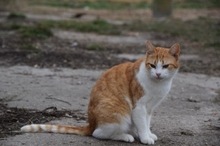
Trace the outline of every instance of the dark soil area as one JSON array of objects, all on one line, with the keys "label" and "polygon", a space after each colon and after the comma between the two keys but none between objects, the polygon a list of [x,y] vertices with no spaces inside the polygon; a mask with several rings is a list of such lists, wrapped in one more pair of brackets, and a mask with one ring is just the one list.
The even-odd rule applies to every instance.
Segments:
[{"label": "dark soil area", "polygon": [[37,124],[49,122],[49,121],[58,119],[62,117],[75,118],[73,119],[80,120],[85,120],[86,118],[83,114],[78,111],[56,110],[58,109],[55,107],[49,107],[41,111],[40,111],[33,109],[28,109],[12,107],[7,107],[7,105],[2,103],[2,100],[0,103],[0,139],[8,136],[12,136],[20,133],[20,128],[25,125],[34,123]]},{"label": "dark soil area", "polygon": [[[75,27],[75,22],[70,21],[65,21],[61,23],[55,22],[41,22],[25,18],[25,14],[22,18],[20,15],[12,15],[16,18],[9,18],[12,14],[0,16],[3,22],[0,22],[0,65],[4,66],[19,65],[26,65],[44,68],[59,67],[98,69],[106,69],[116,64],[122,63],[128,60],[115,57],[115,54],[125,53],[136,54],[145,54],[145,49],[144,42],[138,45],[136,44],[130,45],[119,41],[119,44],[107,44],[75,38],[70,39],[62,39],[62,36],[58,37],[54,36],[52,31],[49,27],[58,27],[58,29],[69,29],[70,33],[72,31],[69,27]],[[196,21],[192,21],[189,29],[196,32],[191,32],[184,33],[188,29],[184,26],[188,23],[172,20],[160,24],[156,21],[155,24],[150,24],[149,29],[145,29],[141,20],[139,23],[141,28],[139,28],[137,22],[131,25],[125,26],[124,31],[120,27],[109,24],[103,20],[96,20],[89,24],[85,23],[81,24],[77,22],[77,25],[85,25],[77,31],[89,31],[96,32],[96,30],[102,30],[103,33],[107,29],[114,31],[114,27],[120,30],[119,36],[123,37],[129,36],[129,33],[143,33],[151,36],[153,42],[156,41],[165,41],[167,46],[172,44],[175,42],[179,42],[181,46],[181,54],[194,54],[199,56],[199,59],[183,60],[181,64],[180,72],[185,72],[200,73],[209,75],[220,76],[220,67],[219,58],[220,52],[218,40],[219,36],[219,20],[211,20],[210,24],[208,19],[203,18],[203,19]],[[213,32],[207,32],[207,36],[201,30],[203,27],[205,32],[210,28]],[[173,29],[168,25],[172,25],[172,21],[176,25]],[[198,31],[195,26],[199,24],[200,22],[202,26],[198,26]],[[163,44],[154,44],[157,46],[161,46]],[[53,23],[57,23],[57,26]],[[183,27],[186,30],[182,30]]]},{"label": "dark soil area", "polygon": [[[26,65],[43,68],[66,67],[75,69],[79,68],[96,69],[106,69],[120,63],[132,60],[117,58],[115,54],[125,53],[140,54],[144,54],[145,46],[141,45],[137,47],[142,49],[137,49],[133,46],[120,46],[120,48],[115,48],[118,47],[113,45],[111,46],[96,46],[92,47],[88,44],[84,44],[84,42],[73,42],[78,44],[72,48],[72,42],[68,40],[62,40],[58,38],[54,37],[49,38],[45,40],[41,40],[37,39],[33,40],[29,40],[26,44],[23,44],[25,40],[14,34],[13,35],[3,38],[2,42],[6,42],[0,46],[4,47],[0,49],[0,65],[4,66],[19,65]],[[185,60],[181,61],[181,65],[180,72],[188,72],[205,74],[209,75],[220,76],[220,64],[218,60],[219,55],[218,50],[209,47],[209,52],[199,52],[199,49],[189,50],[192,48],[187,48],[188,44],[187,45],[183,44],[182,47],[183,54],[196,54],[200,56],[200,58],[195,60]],[[28,46],[29,43],[32,46]],[[38,47],[32,47],[36,45]],[[26,46],[30,48],[25,48]]]}]

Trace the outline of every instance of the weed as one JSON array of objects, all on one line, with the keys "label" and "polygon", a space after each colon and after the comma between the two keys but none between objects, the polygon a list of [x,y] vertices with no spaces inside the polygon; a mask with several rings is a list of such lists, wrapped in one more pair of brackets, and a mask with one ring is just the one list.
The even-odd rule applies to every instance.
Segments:
[{"label": "weed", "polygon": [[86,48],[88,49],[86,50],[95,51],[103,51],[105,49],[103,47],[98,44],[94,43],[91,43],[93,44],[89,44]]},{"label": "weed", "polygon": [[43,21],[41,22],[41,26],[44,26],[46,28],[56,28],[70,30],[72,29],[73,30],[81,32],[94,32],[100,34],[111,34],[116,35],[120,34],[120,30],[116,29],[118,28],[111,24],[110,24],[104,20],[100,19],[99,19],[89,22],[70,21]]},{"label": "weed", "polygon": [[192,8],[196,9],[205,8],[219,8],[220,6],[220,1],[218,0],[207,0],[209,1],[203,0],[185,0],[184,2],[178,1],[174,1],[173,6],[176,8]]},{"label": "weed", "polygon": [[93,9],[108,9],[112,10],[125,9],[143,9],[149,7],[149,4],[145,1],[147,0],[143,0],[139,2],[131,2],[133,3],[125,2],[118,2],[103,0],[95,0],[91,1],[87,0],[83,1],[75,1],[67,0],[63,1],[57,0],[52,0],[48,1],[44,0],[36,1],[38,0],[32,0],[31,3],[31,4],[36,5],[43,5],[55,7],[75,8],[85,8],[85,7]]},{"label": "weed", "polygon": [[[30,0],[29,3],[33,5],[42,5],[54,7],[74,8],[82,8],[101,9],[117,10],[124,9],[144,9],[152,7],[148,0],[141,0],[137,2],[136,1],[126,2],[119,1],[101,0],[91,0],[93,1],[87,0],[77,0],[79,1],[66,0],[60,1],[62,0],[49,0],[51,1],[43,0]],[[173,7],[176,8],[194,8],[198,9],[203,8],[219,8],[220,6],[220,1],[218,0],[183,0],[185,1],[180,0],[178,1],[173,1]]]},{"label": "weed", "polygon": [[49,29],[51,28],[45,27],[43,26],[38,24],[36,25],[25,25],[16,23],[13,23],[9,24],[0,24],[0,30],[14,30],[18,32],[21,36],[22,38],[39,39],[43,39],[53,36],[53,34],[51,30]]},{"label": "weed", "polygon": [[16,19],[17,20],[22,20],[26,19],[26,16],[24,14],[20,13],[10,13],[7,17],[7,19],[12,20]]},{"label": "weed", "polygon": [[159,22],[157,21],[152,21],[148,23],[141,22],[139,21],[129,25],[124,26],[123,29],[125,30],[138,31],[153,32],[157,32],[165,34],[174,37],[182,37],[189,40],[193,42],[198,42],[203,45],[207,45],[212,44],[213,48],[219,46],[219,37],[220,39],[219,30],[219,24],[218,20],[211,19],[205,18],[201,18],[199,19],[187,21],[184,21],[173,19],[168,20]]},{"label": "weed", "polygon": [[18,30],[21,26],[21,25],[13,23],[14,24],[6,24],[0,23],[0,30]]},{"label": "weed", "polygon": [[29,43],[24,43],[26,44],[22,44],[20,48],[21,50],[32,53],[39,53],[40,51],[40,50],[36,48],[36,47]]},{"label": "weed", "polygon": [[24,39],[25,38],[29,38],[34,39],[34,38],[43,39],[53,36],[53,34],[50,29],[40,26],[42,25],[37,25],[35,26],[23,26],[18,29],[18,31]]},{"label": "weed", "polygon": [[220,35],[219,30],[219,24],[218,20],[211,19],[205,18],[199,18],[199,19],[187,21],[183,21],[175,19],[171,19],[163,21],[152,21],[147,23],[142,21],[138,21],[128,24],[121,26],[110,24],[104,20],[100,19],[98,19],[94,21],[89,22],[69,21],[45,21],[41,22],[41,26],[42,26],[49,29],[50,28],[54,28],[71,30],[71,29],[76,31],[83,32],[93,32],[99,34],[114,35],[118,35],[122,34],[122,30],[125,31],[156,32],[162,33],[168,35],[172,37],[182,37],[194,42],[198,42],[203,45],[209,45],[209,44],[215,47],[219,46],[218,40]]}]

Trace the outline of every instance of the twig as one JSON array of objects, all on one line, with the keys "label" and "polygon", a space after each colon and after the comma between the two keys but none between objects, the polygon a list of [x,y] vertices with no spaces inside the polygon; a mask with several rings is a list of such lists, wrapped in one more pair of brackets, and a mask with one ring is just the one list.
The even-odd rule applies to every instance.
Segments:
[{"label": "twig", "polygon": [[50,99],[58,101],[65,103],[69,105],[73,105],[72,104],[66,101],[59,99],[49,96],[49,97],[44,98],[46,99]]}]

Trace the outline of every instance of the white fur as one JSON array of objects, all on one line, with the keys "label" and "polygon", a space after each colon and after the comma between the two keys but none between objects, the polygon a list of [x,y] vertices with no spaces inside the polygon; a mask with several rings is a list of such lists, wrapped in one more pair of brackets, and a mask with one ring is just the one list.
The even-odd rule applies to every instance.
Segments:
[{"label": "white fur", "polygon": [[39,125],[42,130],[45,131],[47,130],[47,126],[42,124],[43,125]]},{"label": "white fur", "polygon": [[93,136],[99,139],[107,139],[118,140],[128,142],[132,142],[134,141],[134,137],[132,135],[128,134],[127,134],[130,128],[131,122],[131,116],[129,115],[126,116],[121,118],[121,123],[117,124],[116,123],[112,124],[108,124],[102,125],[95,129],[95,130],[92,135]]},{"label": "white fur", "polygon": [[51,132],[57,133],[58,131],[58,127],[55,125],[51,125]]},{"label": "white fur", "polygon": [[31,130],[31,126],[30,125],[26,125],[22,127],[21,130],[23,132],[30,132]]},{"label": "white fur", "polygon": [[[140,140],[143,144],[154,144],[155,140],[157,140],[157,136],[150,131],[150,123],[152,112],[154,109],[160,102],[166,96],[170,90],[172,82],[173,77],[177,71],[173,72],[170,73],[167,69],[163,69],[162,66],[161,62],[158,62],[158,63],[155,69],[147,70],[144,62],[143,62],[140,67],[139,71],[136,76],[138,81],[142,87],[144,91],[144,96],[140,98],[135,107],[132,113],[132,119],[137,129]],[[161,75],[161,79],[157,79],[156,73],[160,73]]]},{"label": "white fur", "polygon": [[21,128],[21,131],[24,132],[35,132],[39,131],[40,127],[39,128],[38,124],[33,124],[29,125],[26,125]]}]

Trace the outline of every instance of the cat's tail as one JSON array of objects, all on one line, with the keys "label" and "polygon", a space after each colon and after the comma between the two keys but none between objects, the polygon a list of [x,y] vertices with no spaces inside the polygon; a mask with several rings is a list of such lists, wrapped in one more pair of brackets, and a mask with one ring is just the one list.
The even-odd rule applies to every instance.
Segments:
[{"label": "cat's tail", "polygon": [[26,125],[21,128],[21,131],[24,132],[38,132],[51,133],[55,133],[70,134],[83,135],[88,136],[86,135],[91,135],[93,131],[91,129],[89,125],[80,127],[74,126],[55,125],[39,124],[33,124],[29,125]]}]

